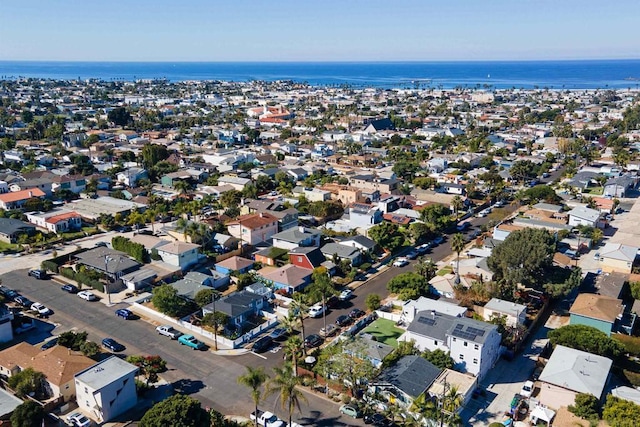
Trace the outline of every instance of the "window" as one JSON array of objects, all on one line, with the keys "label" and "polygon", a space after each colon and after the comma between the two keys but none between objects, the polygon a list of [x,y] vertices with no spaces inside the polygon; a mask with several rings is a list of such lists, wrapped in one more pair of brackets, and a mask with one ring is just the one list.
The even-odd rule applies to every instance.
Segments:
[{"label": "window", "polygon": [[478,359],[476,358],[474,358],[473,361],[474,364],[478,364]]},{"label": "window", "polygon": [[436,340],[434,340],[434,345],[438,346],[436,345],[438,345],[438,341]]},{"label": "window", "polygon": [[464,360],[464,355],[462,354],[459,355],[459,360]]},{"label": "window", "polygon": [[468,346],[468,342],[465,341],[463,344],[466,348]]},{"label": "window", "polygon": [[453,336],[453,341],[456,342],[456,338],[454,337]]},{"label": "window", "polygon": [[84,387],[84,392],[87,393],[88,393],[88,388],[86,387]]},{"label": "window", "polygon": [[479,345],[477,344],[475,344],[474,347],[475,350],[478,350],[479,349]]}]

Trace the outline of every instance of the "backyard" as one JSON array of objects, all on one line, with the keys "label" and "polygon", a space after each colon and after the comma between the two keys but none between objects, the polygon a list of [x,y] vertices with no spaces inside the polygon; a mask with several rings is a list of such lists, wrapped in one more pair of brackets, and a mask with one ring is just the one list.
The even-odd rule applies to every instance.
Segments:
[{"label": "backyard", "polygon": [[397,348],[397,339],[403,334],[404,330],[396,327],[394,321],[380,318],[375,321],[362,331],[363,333],[367,333],[373,336],[377,342],[380,342]]}]

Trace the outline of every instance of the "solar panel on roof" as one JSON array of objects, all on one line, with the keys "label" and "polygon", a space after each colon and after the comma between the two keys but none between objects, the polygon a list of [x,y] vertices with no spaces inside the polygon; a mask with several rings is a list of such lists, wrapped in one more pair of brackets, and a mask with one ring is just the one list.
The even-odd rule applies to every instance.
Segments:
[{"label": "solar panel on roof", "polygon": [[435,322],[435,319],[430,318],[426,317],[419,317],[418,320],[419,323],[425,324],[430,326],[434,326]]},{"label": "solar panel on roof", "polygon": [[467,330],[469,333],[474,334],[480,336],[484,336],[485,332],[484,330],[473,327],[468,327]]}]

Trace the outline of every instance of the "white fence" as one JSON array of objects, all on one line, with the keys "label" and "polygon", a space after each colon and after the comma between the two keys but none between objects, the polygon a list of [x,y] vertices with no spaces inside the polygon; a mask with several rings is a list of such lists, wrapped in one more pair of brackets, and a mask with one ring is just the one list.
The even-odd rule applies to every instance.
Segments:
[{"label": "white fence", "polygon": [[187,321],[176,319],[151,309],[141,304],[135,303],[133,305],[136,309],[162,319],[168,323],[175,325],[213,341],[217,340],[218,344],[231,348],[238,348],[250,341],[253,337],[274,326],[278,323],[277,316],[271,313],[262,312],[268,320],[234,340],[229,339],[224,337],[219,334],[216,336],[211,332],[199,326],[194,325]]},{"label": "white fence", "polygon": [[380,310],[376,310],[376,315],[377,313],[378,317],[396,322],[400,321],[401,317],[401,313],[393,313]]}]

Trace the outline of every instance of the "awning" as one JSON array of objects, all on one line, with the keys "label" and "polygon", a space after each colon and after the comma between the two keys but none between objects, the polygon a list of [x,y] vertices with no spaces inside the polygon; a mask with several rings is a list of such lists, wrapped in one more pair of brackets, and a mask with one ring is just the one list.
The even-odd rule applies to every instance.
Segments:
[{"label": "awning", "polygon": [[552,419],[553,419],[555,415],[555,411],[540,405],[537,405],[531,412],[529,417],[535,424],[539,420],[546,421],[544,422],[550,423]]}]

